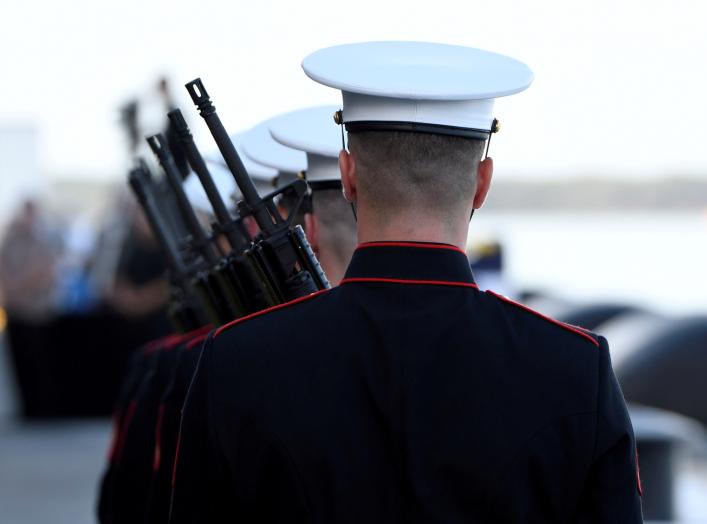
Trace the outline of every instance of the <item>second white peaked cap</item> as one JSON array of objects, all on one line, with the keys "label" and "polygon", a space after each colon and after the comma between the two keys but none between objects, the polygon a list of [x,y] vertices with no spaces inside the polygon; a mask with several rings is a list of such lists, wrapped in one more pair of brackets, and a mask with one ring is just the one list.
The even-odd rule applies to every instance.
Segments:
[{"label": "second white peaked cap", "polygon": [[331,182],[340,182],[341,178],[338,162],[338,156],[342,147],[341,134],[337,126],[332,125],[332,116],[339,107],[331,105],[306,108],[281,115],[270,120],[269,125],[270,134],[279,143],[290,148],[305,152],[307,161],[306,176],[307,181],[315,188],[318,183]]},{"label": "second white peaked cap", "polygon": [[349,131],[380,129],[406,130],[484,138],[494,129],[493,102],[495,98],[511,95],[524,90],[532,83],[533,73],[525,64],[507,56],[473,48],[452,45],[418,42],[384,41],[341,45],[322,49],[307,56],[302,64],[305,73],[316,82],[341,90],[343,95],[343,121]]},{"label": "second white peaked cap", "polygon": [[306,154],[302,151],[287,147],[274,140],[269,131],[271,118],[257,125],[250,130],[243,134],[241,144],[242,150],[245,156],[252,161],[278,171],[278,186],[287,181],[294,180],[298,173],[306,169],[307,165]]}]

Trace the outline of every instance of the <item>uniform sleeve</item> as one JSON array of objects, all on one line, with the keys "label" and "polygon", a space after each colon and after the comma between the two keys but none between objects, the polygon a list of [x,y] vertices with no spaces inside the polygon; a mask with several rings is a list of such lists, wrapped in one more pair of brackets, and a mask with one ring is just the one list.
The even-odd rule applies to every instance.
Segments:
[{"label": "uniform sleeve", "polygon": [[576,522],[583,524],[615,523],[620,524],[643,523],[635,441],[632,427],[623,395],[612,368],[608,345],[604,338],[600,336],[596,434],[594,454],[592,463],[584,489]]},{"label": "uniform sleeve", "polygon": [[228,499],[223,492],[228,484],[225,463],[213,441],[213,423],[211,414],[209,368],[213,338],[209,337],[203,347],[195,373],[184,404],[177,446],[172,483],[172,498],[169,524],[206,524],[224,521],[225,514],[224,501]]}]

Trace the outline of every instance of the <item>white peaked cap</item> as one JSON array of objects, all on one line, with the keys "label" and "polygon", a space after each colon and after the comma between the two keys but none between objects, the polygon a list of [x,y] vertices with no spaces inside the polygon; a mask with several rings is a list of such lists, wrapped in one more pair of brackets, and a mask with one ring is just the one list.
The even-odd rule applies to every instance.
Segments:
[{"label": "white peaked cap", "polygon": [[342,147],[342,140],[341,133],[338,127],[332,124],[332,118],[338,107],[332,105],[307,108],[291,112],[269,120],[269,129],[272,136],[279,143],[287,147],[305,152],[307,161],[306,178],[309,183],[340,181],[341,177],[338,162],[338,155]]},{"label": "white peaked cap", "polygon": [[286,179],[295,179],[298,173],[306,169],[307,165],[306,154],[302,151],[287,147],[274,140],[269,131],[270,119],[257,125],[243,135],[241,145],[244,153],[250,160],[269,167],[279,172],[277,185],[281,186]]},{"label": "white peaked cap", "polygon": [[343,121],[349,131],[380,129],[416,131],[482,138],[486,138],[494,128],[493,99],[523,91],[532,83],[533,73],[525,64],[509,57],[473,48],[452,45],[417,42],[388,41],[340,45],[319,50],[306,57],[302,64],[305,73],[316,82],[341,90],[343,97]]}]

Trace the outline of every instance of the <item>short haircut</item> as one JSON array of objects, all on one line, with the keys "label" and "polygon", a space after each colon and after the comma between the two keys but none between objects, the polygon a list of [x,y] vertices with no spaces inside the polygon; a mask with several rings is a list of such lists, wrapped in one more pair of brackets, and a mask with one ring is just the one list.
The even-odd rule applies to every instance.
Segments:
[{"label": "short haircut", "polygon": [[454,213],[462,207],[468,206],[475,192],[478,167],[486,141],[452,136],[401,131],[366,131],[349,134],[349,149],[356,160],[357,190],[366,203],[381,217],[391,216],[402,210],[417,209],[422,212],[443,216],[448,212]]},{"label": "short haircut", "polygon": [[357,243],[355,218],[351,206],[345,199],[340,189],[315,189],[312,193],[312,211],[317,219],[320,230],[320,244],[338,258],[340,263],[345,267],[348,263]]}]

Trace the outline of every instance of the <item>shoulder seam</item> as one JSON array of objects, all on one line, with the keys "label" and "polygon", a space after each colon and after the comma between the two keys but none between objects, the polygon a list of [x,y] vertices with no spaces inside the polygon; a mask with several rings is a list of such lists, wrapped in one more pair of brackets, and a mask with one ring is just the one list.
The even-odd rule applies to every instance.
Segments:
[{"label": "shoulder seam", "polygon": [[579,327],[564,323],[551,317],[545,315],[521,303],[515,301],[509,298],[494,292],[490,290],[486,290],[486,293],[504,302],[515,306],[540,318],[543,319],[568,331],[576,334],[588,340],[598,348],[600,347],[599,341]]},{"label": "shoulder seam", "polygon": [[331,290],[329,289],[323,289],[302,297],[258,311],[240,318],[234,320],[220,327],[213,332],[212,338],[214,339],[224,331],[236,325],[271,312],[272,312],[303,302],[321,295]]}]

